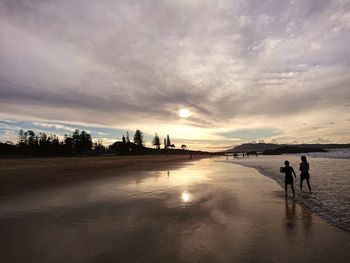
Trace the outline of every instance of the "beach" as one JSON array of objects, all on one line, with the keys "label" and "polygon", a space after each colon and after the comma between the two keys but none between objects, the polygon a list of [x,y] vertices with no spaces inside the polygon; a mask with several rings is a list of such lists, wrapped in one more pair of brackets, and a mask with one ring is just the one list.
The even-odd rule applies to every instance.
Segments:
[{"label": "beach", "polygon": [[296,200],[304,205],[322,217],[328,222],[349,232],[350,234],[350,168],[349,149],[340,151],[330,151],[325,153],[311,154],[307,154],[310,167],[310,180],[313,194],[308,194],[308,188],[305,180],[303,184],[303,193],[299,188],[300,178],[300,172],[299,170],[300,156],[296,155],[288,155],[260,156],[258,157],[252,156],[248,158],[230,158],[224,161],[232,162],[257,169],[260,173],[274,180],[284,189],[284,174],[280,173],[279,168],[284,165],[284,161],[288,160],[295,171],[297,176],[294,180],[294,185],[296,192]]},{"label": "beach", "polygon": [[63,183],[85,180],[103,175],[106,176],[109,174],[120,175],[126,170],[138,169],[147,169],[155,167],[159,167],[180,161],[186,161],[194,159],[209,157],[208,155],[194,155],[184,154],[182,155],[147,155],[125,156],[78,157],[37,158],[6,158],[0,159],[0,196],[4,195],[8,195],[19,192],[42,188]]},{"label": "beach", "polygon": [[305,207],[289,198],[285,199],[283,189],[273,180],[264,176],[254,169],[225,161],[223,157],[174,162],[170,165],[131,169],[122,175],[110,175],[110,169],[95,174],[90,180],[73,182],[16,194],[8,198],[0,198],[0,218],[2,257],[3,262],[186,262],[346,262],[350,256],[348,245],[350,241],[350,234],[331,225]]}]

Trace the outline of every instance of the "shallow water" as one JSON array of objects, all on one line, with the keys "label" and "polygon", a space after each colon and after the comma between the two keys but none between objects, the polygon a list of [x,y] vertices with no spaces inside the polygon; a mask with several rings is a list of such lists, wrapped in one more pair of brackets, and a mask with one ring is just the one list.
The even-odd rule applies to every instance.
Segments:
[{"label": "shallow water", "polygon": [[346,247],[350,240],[350,236],[346,233],[325,224],[311,213],[292,201],[283,198],[283,191],[271,180],[259,174],[253,169],[230,163],[223,163],[211,158],[173,167],[168,171],[129,172],[122,176],[100,178],[86,182],[26,193],[0,200],[0,232],[1,262],[234,262],[280,262],[282,256],[290,255],[283,262],[309,262],[313,260],[320,262],[346,262],[345,258],[350,255]]},{"label": "shallow water", "polygon": [[[308,153],[307,155],[310,157],[320,157],[329,158],[346,159],[350,159],[350,149],[348,148],[342,148],[340,149],[330,149],[326,152],[320,152]],[[300,155],[306,155],[304,154],[297,154]]]},{"label": "shallow water", "polygon": [[[299,170],[300,157],[293,155],[265,156],[235,159],[228,160],[255,168],[263,174],[268,176],[276,181],[284,188],[284,174],[279,173],[279,167],[283,166],[284,160],[289,160],[292,166],[297,173],[297,177],[294,181],[294,185],[297,193],[297,199],[305,204],[309,208],[331,223],[345,230],[350,232],[350,159],[348,159],[348,149],[340,149],[331,154],[329,153],[319,153],[317,158],[309,156],[308,161],[310,165],[310,180],[313,194],[308,194],[308,189],[305,180],[303,184],[303,193],[299,190],[300,174]],[[334,158],[326,158],[331,155]]]}]

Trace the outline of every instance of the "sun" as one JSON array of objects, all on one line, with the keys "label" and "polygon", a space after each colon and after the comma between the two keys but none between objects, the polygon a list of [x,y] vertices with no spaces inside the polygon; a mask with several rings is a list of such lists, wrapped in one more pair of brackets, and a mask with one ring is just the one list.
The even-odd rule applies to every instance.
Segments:
[{"label": "sun", "polygon": [[179,109],[178,114],[180,118],[188,118],[191,114],[191,113],[188,109],[182,108],[183,109]]}]

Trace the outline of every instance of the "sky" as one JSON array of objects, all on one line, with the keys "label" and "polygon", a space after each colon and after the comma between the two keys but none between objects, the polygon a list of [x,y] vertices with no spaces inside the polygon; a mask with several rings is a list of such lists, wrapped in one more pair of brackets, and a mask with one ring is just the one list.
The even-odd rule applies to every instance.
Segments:
[{"label": "sky", "polygon": [[0,141],[16,140],[19,128],[44,131],[62,136],[77,128],[88,130],[94,138],[102,140],[107,145],[117,140],[127,131],[133,136],[136,129],[143,131],[148,147],[156,131],[161,139],[168,134],[177,147],[185,143],[189,148],[216,151],[246,142],[307,143],[350,143],[350,0],[295,0],[291,1],[271,0],[218,0],[212,1],[190,0],[145,0],[141,1],[93,0],[0,0]]}]

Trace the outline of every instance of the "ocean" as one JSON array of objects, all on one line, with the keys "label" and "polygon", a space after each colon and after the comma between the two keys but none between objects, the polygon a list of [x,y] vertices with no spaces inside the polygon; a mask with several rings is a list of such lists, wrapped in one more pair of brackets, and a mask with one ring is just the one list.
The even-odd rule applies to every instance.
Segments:
[{"label": "ocean", "polygon": [[228,160],[239,164],[255,168],[262,174],[274,179],[284,189],[284,174],[280,173],[279,169],[287,159],[296,172],[298,178],[294,181],[294,185],[296,192],[296,200],[302,203],[307,207],[333,225],[350,232],[350,149],[337,149],[324,153],[314,153],[306,154],[310,167],[310,181],[313,193],[309,195],[307,186],[305,180],[302,193],[299,188],[300,176],[299,168],[300,156],[303,154],[293,155],[264,156],[232,159]]}]

